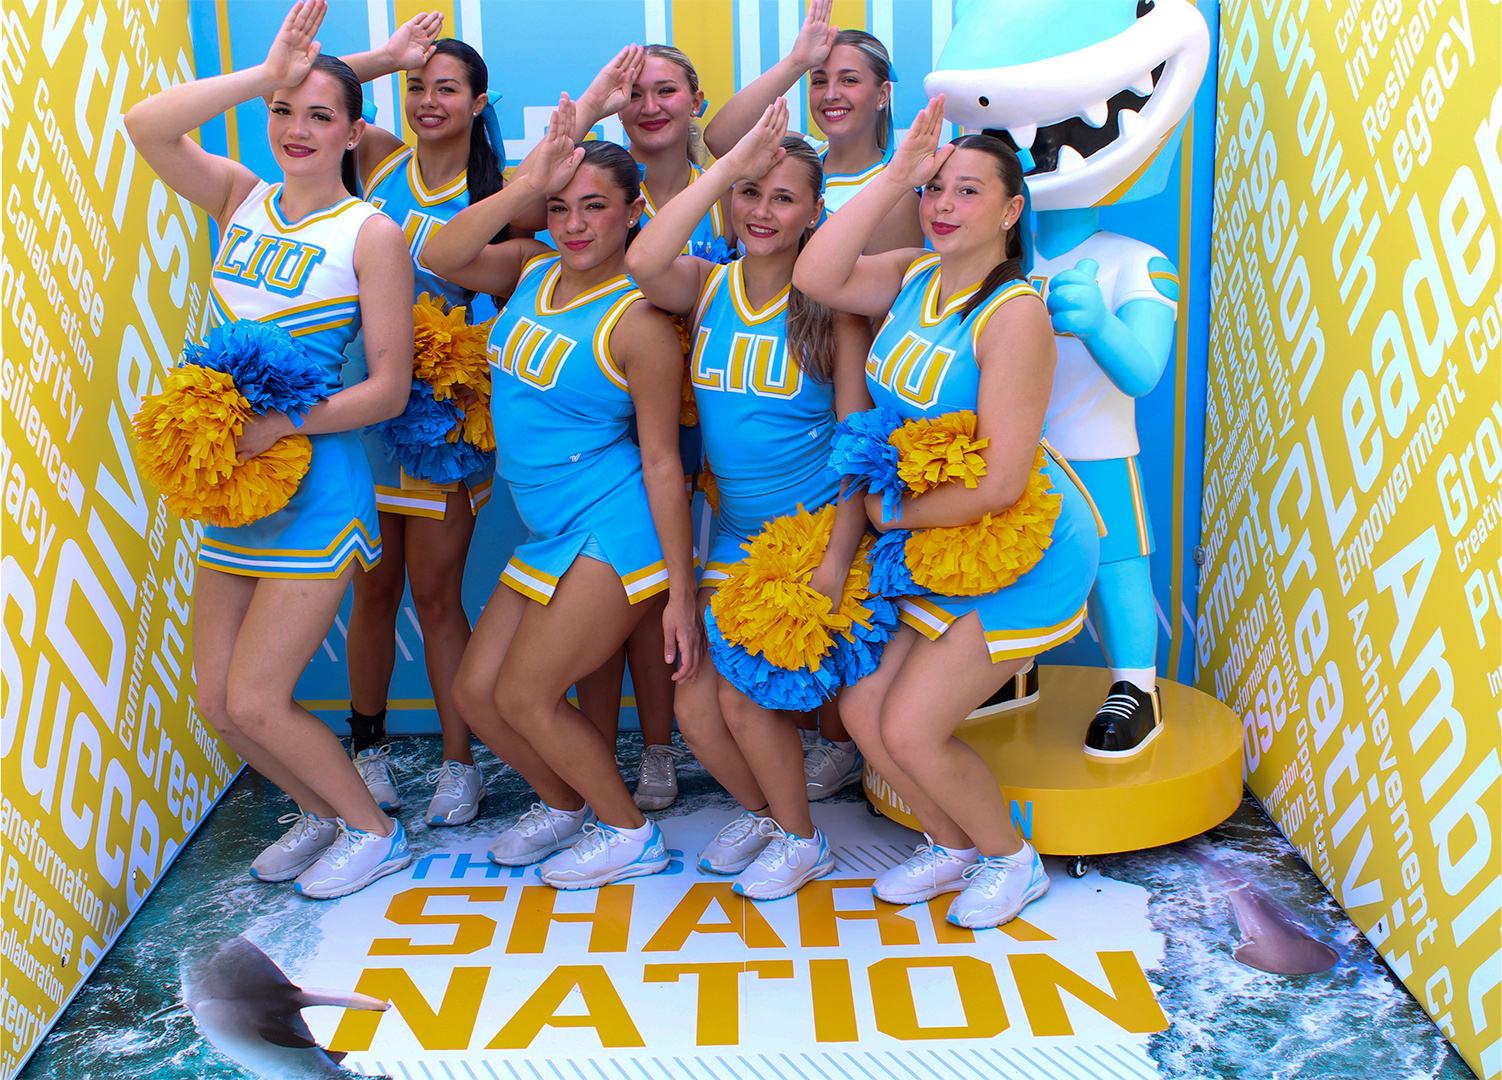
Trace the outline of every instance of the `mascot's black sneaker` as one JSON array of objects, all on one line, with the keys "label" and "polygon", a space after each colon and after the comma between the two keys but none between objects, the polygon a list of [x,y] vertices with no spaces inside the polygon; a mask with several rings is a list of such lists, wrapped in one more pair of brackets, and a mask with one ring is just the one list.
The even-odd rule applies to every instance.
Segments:
[{"label": "mascot's black sneaker", "polygon": [[1129,681],[1118,681],[1111,686],[1109,695],[1090,725],[1085,742],[1084,752],[1091,757],[1114,759],[1130,757],[1141,751],[1159,735],[1163,726],[1158,690],[1146,693]]},{"label": "mascot's black sneaker", "polygon": [[1035,661],[1026,669],[1005,682],[987,701],[968,716],[972,719],[998,714],[1028,706],[1036,702],[1039,697],[1039,675],[1037,665]]}]

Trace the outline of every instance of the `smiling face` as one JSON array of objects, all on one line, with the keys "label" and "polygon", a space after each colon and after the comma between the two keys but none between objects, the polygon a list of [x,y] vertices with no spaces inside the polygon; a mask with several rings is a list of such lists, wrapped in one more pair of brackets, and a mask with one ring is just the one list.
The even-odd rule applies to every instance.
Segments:
[{"label": "smiling face", "polygon": [[315,70],[298,86],[276,90],[268,104],[268,140],[277,163],[288,177],[314,177],[330,171],[337,175],[346,151],[359,141],[365,126],[363,119],[346,116],[342,88],[334,78]]},{"label": "smiling face", "polygon": [[648,55],[639,80],[633,87],[630,101],[619,114],[633,151],[652,153],[678,148],[687,156],[690,123],[704,103],[703,91],[693,91],[687,73],[676,63],[663,57]]},{"label": "smiling face", "polygon": [[1023,196],[1010,194],[998,171],[996,159],[984,151],[959,147],[947,160],[939,172],[923,189],[919,211],[922,227],[934,250],[942,255],[960,255],[990,248],[1005,250],[1005,235],[1008,227],[1014,225],[1023,208]]},{"label": "smiling face", "polygon": [[854,45],[835,45],[825,63],[811,72],[809,78],[809,101],[819,127],[833,143],[867,135],[874,138],[879,111],[889,104],[891,84],[878,82],[864,53]]},{"label": "smiling face", "polygon": [[459,59],[451,55],[437,54],[421,69],[407,73],[404,109],[407,122],[420,141],[438,141],[460,137],[468,139],[472,122],[488,100],[486,95],[475,96],[471,90],[467,69]]},{"label": "smiling face", "polygon": [[565,265],[575,272],[588,271],[623,253],[628,230],[639,221],[644,206],[641,199],[628,203],[622,190],[615,185],[609,172],[590,164],[582,164],[566,188],[547,199],[548,230]]},{"label": "smiling face", "polygon": [[766,175],[756,180],[742,180],[735,185],[731,203],[731,218],[736,234],[743,242],[747,257],[765,257],[797,248],[804,231],[817,225],[823,202],[811,185],[807,168],[793,159],[783,160]]}]

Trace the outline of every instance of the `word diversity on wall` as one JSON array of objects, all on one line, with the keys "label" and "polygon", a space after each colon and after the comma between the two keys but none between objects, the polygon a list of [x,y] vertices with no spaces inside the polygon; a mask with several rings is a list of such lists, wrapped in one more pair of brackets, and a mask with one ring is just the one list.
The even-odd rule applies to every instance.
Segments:
[{"label": "word diversity on wall", "polygon": [[1233,0],[1222,7],[1203,534],[1205,547],[1197,646],[1201,684],[1243,714],[1248,784],[1341,904],[1481,1077],[1502,1072],[1499,836],[1499,648],[1502,638],[1498,532],[1502,470],[1502,256],[1502,63],[1498,5],[1472,0],[1352,0],[1326,4]]},{"label": "word diversity on wall", "polygon": [[207,264],[206,220],[138,163],[122,122],[123,111],[150,92],[193,76],[185,5],[138,0],[19,0],[0,15],[0,130],[3,134],[4,247],[0,255],[0,302],[3,306],[3,583],[3,727],[0,731],[4,794],[0,796],[0,1010],[0,1077],[12,1076],[240,767],[193,710],[188,620],[200,529],[168,515],[164,503],[143,486],[135,465],[130,417],[174,361],[187,327],[200,317]]}]

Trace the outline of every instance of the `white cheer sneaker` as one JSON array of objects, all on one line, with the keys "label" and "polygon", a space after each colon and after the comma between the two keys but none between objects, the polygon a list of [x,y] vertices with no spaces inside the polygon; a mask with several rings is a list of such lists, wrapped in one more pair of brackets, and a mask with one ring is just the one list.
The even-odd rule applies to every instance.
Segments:
[{"label": "white cheer sneaker", "polygon": [[804,747],[804,766],[807,798],[811,802],[821,800],[861,781],[864,767],[863,756],[853,743],[848,749],[827,739],[821,739]]},{"label": "white cheer sneaker", "polygon": [[983,856],[964,872],[965,886],[946,914],[949,922],[971,929],[995,927],[1011,921],[1029,903],[1043,896],[1049,889],[1050,883],[1036,850],[1024,841],[1024,849],[1009,856]]},{"label": "white cheer sneaker", "polygon": [[390,747],[385,743],[356,754],[352,761],[375,801],[384,812],[399,809],[403,804],[390,762]]},{"label": "white cheer sneaker", "polygon": [[576,842],[584,829],[595,820],[593,812],[587,806],[579,811],[569,811],[552,808],[541,802],[535,802],[514,824],[499,835],[487,852],[489,860],[499,865],[514,866],[531,865]]},{"label": "white cheer sneaker", "polygon": [[484,796],[484,779],[476,765],[445,759],[439,767],[426,775],[427,782],[435,784],[435,792],[427,808],[425,819],[430,826],[458,826],[472,821],[476,816]]},{"label": "white cheer sneaker", "polygon": [[293,887],[299,894],[315,899],[332,899],[356,892],[382,877],[405,868],[413,860],[401,822],[392,819],[394,830],[388,835],[351,828],[341,819],[337,819],[339,834],[319,858],[298,877]]},{"label": "white cheer sneaker", "polygon": [[291,825],[281,837],[263,850],[251,864],[249,871],[250,877],[263,882],[281,882],[293,879],[314,863],[334,841],[338,833],[338,819],[320,817],[300,810],[279,817],[278,823]]},{"label": "white cheer sneaker", "polygon": [[652,822],[649,835],[643,840],[634,839],[623,831],[601,821],[583,827],[582,838],[571,847],[552,856],[539,868],[539,875],[545,883],[559,889],[579,889],[596,888],[616,881],[654,874],[666,869],[670,862],[660,830]]},{"label": "white cheer sneaker", "polygon": [[805,838],[786,832],[772,818],[762,818],[757,830],[768,838],[767,845],[750,865],[738,875],[732,887],[734,892],[753,900],[772,900],[791,895],[808,882],[829,874],[834,868],[834,860],[824,834],[815,827],[813,838]]},{"label": "white cheer sneaker", "polygon": [[701,852],[698,863],[701,870],[719,875],[735,875],[748,867],[768,844],[771,837],[757,829],[762,817],[750,811],[743,811],[723,827]]},{"label": "white cheer sneaker", "polygon": [[956,892],[966,887],[962,875],[977,861],[975,856],[966,857],[936,844],[925,833],[925,842],[919,845],[911,857],[880,875],[873,884],[872,891],[876,897],[891,903],[904,905],[923,902],[948,892]]}]

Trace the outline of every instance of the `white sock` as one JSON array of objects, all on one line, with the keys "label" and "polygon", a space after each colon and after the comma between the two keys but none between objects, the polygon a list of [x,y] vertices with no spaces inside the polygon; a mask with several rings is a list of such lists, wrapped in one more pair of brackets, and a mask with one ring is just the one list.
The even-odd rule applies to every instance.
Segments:
[{"label": "white sock", "polygon": [[848,753],[856,750],[856,742],[852,739],[843,741],[833,740],[826,740],[835,746]]},{"label": "white sock", "polygon": [[635,828],[628,828],[612,826],[617,832],[633,840],[640,841],[646,841],[651,837],[653,829],[653,823],[649,820],[642,826]]},{"label": "white sock", "polygon": [[949,856],[967,861],[975,861],[978,857],[978,849],[973,846],[966,848],[947,848],[941,845],[934,844],[935,850]]},{"label": "white sock", "polygon": [[1120,681],[1126,681],[1131,683],[1144,693],[1150,694],[1156,687],[1156,668],[1110,668],[1110,678],[1113,683]]},{"label": "white sock", "polygon": [[568,816],[580,821],[586,814],[588,810],[587,805],[577,810],[570,810],[557,808],[544,804],[551,815]]},{"label": "white sock", "polygon": [[1024,839],[1022,842],[1022,847],[1019,851],[1003,857],[1010,863],[1020,866],[1030,864],[1034,856],[1034,850],[1028,842]]}]

